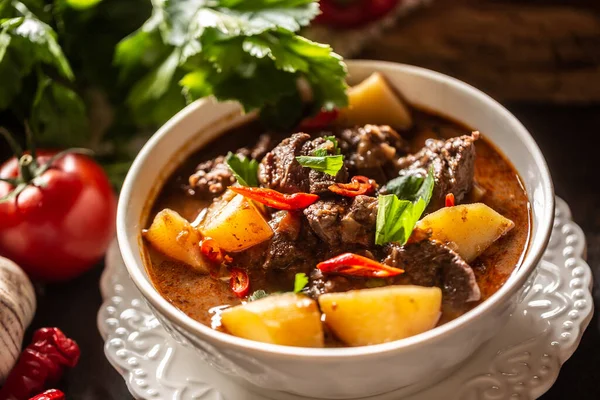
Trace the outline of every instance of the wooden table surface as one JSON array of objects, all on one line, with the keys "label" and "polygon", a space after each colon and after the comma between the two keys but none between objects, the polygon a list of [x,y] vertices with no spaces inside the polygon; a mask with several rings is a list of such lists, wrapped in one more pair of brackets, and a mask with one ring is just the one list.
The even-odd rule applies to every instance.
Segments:
[{"label": "wooden table surface", "polygon": [[[600,130],[600,2],[579,0],[551,1],[488,1],[484,2],[439,0],[426,10],[419,11],[402,21],[383,38],[375,42],[364,51],[362,57],[408,62],[448,73],[485,90],[504,104],[528,127],[545,155],[550,167],[557,193],[570,204],[575,221],[584,229],[588,243],[588,260],[598,280],[600,276],[600,185],[597,142]],[[79,365],[67,373],[59,387],[65,391],[68,399],[103,400],[131,398],[121,377],[110,365],[103,355],[103,343],[96,327],[96,313],[101,303],[98,282],[102,269],[100,265],[80,278],[67,284],[38,287],[39,306],[31,329],[43,326],[59,326],[79,343],[83,353]],[[600,359],[600,330],[598,317],[594,316],[577,352],[564,366],[556,383],[542,400],[600,399],[600,370],[597,366]],[[595,308],[600,310],[600,293],[595,289]]]}]

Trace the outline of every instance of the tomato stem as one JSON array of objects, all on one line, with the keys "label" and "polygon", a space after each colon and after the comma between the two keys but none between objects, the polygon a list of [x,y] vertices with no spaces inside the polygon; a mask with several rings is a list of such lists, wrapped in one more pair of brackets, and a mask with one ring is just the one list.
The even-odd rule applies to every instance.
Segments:
[{"label": "tomato stem", "polygon": [[50,159],[35,172],[35,176],[39,176],[45,172],[51,167],[54,162],[68,154],[79,154],[91,156],[95,153],[90,149],[78,148],[70,148],[72,149],[67,149],[60,152],[51,157]]},{"label": "tomato stem", "polygon": [[36,176],[35,171],[32,167],[34,162],[33,157],[29,154],[25,154],[20,157],[18,162],[19,166],[19,170],[20,178],[23,182],[28,182],[32,181],[35,176]]}]

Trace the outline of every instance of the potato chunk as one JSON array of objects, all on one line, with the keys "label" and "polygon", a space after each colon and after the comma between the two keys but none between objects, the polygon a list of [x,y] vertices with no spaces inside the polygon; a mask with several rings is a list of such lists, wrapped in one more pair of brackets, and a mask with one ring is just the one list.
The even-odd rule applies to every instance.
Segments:
[{"label": "potato chunk", "polygon": [[471,262],[487,249],[493,242],[508,232],[514,227],[514,223],[483,203],[473,203],[443,208],[424,217],[416,226],[421,229],[431,229],[433,239],[443,242],[454,242],[457,247],[456,252],[467,262]]},{"label": "potato chunk", "polygon": [[222,249],[228,252],[235,252],[244,250],[270,239],[273,235],[273,230],[253,203],[240,195],[235,195],[230,190],[223,195],[223,200],[215,202],[209,209],[205,218],[200,225],[199,229],[205,236],[210,237],[216,241]]},{"label": "potato chunk", "polygon": [[436,287],[431,288],[403,285],[326,294],[319,296],[319,302],[321,309],[325,315],[325,322],[340,340],[350,346],[358,346],[378,344],[406,338],[432,329],[437,323],[441,314],[441,306],[442,294],[440,289]]},{"label": "potato chunk", "polygon": [[205,263],[200,252],[199,243],[202,237],[200,233],[185,219],[176,212],[170,209],[164,209],[156,215],[149,229],[143,233],[145,239],[158,251],[169,257],[187,264],[204,273],[208,273],[208,267]]},{"label": "potato chunk", "polygon": [[345,126],[370,124],[381,125],[388,125],[398,129],[409,129],[413,123],[409,109],[404,102],[380,73],[376,72],[359,84],[348,89],[349,106],[347,108],[340,110],[337,122]]},{"label": "potato chunk", "polygon": [[258,300],[224,310],[222,314],[222,324],[232,335],[261,342],[275,344],[299,347],[324,347],[324,337],[321,319],[321,314],[318,309],[316,301],[305,296],[292,293],[274,295]]}]

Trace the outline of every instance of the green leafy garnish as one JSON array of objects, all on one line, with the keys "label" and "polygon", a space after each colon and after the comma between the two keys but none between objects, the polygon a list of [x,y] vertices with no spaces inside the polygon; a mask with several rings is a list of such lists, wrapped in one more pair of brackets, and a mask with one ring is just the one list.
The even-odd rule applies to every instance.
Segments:
[{"label": "green leafy garnish", "polygon": [[239,183],[244,186],[258,187],[258,163],[256,160],[248,158],[242,155],[236,154],[229,152],[226,157],[225,161],[233,173]]},{"label": "green leafy garnish", "polygon": [[295,159],[304,167],[310,168],[317,171],[325,173],[332,176],[336,176],[340,169],[342,168],[344,156],[342,155],[337,155],[333,156],[299,156]]},{"label": "green leafy garnish", "polygon": [[298,293],[302,292],[308,283],[309,279],[305,273],[298,273],[295,275],[294,288],[294,293]]},{"label": "green leafy garnish", "polygon": [[433,168],[430,168],[427,176],[418,189],[412,196],[415,200],[401,199],[394,194],[380,195],[378,199],[378,211],[376,223],[376,233],[375,242],[378,246],[386,243],[393,242],[403,245],[407,242],[416,224],[420,218],[431,199],[434,183]]},{"label": "green leafy garnish", "polygon": [[269,295],[266,291],[262,290],[258,290],[254,292],[249,296],[248,295],[247,301],[250,302],[258,300],[269,296]]},{"label": "green leafy garnish", "polygon": [[[168,91],[179,83],[183,89],[182,94],[188,102],[211,94],[220,100],[238,100],[246,111],[261,109],[261,119],[273,125],[293,125],[302,117],[297,80],[304,77],[312,89],[314,101],[310,106],[313,112],[322,109],[329,110],[347,105],[345,76],[346,68],[342,60],[329,46],[313,42],[294,33],[307,25],[319,12],[318,2],[311,0],[217,0],[213,1],[193,0],[172,0],[168,1],[153,1],[153,16],[137,31],[121,42],[117,48],[115,61],[125,71],[145,69],[149,72],[136,84],[127,101],[134,110],[146,107],[147,103],[165,103]],[[283,120],[280,116],[285,116],[291,120]]]},{"label": "green leafy garnish", "polygon": [[402,199],[413,201],[415,201],[417,197],[417,193],[422,186],[425,178],[417,174],[409,174],[407,175],[400,176],[389,181],[385,186],[385,193],[389,194],[393,194]]}]

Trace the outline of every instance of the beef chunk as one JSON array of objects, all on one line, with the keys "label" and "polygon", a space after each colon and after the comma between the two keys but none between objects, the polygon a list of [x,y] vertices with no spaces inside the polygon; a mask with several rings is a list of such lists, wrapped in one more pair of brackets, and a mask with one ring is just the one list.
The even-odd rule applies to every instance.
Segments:
[{"label": "beef chunk", "polygon": [[235,178],[225,162],[225,156],[220,156],[214,159],[199,164],[196,168],[196,172],[189,177],[189,187],[194,191],[192,192],[199,195],[202,197],[214,197],[223,193],[227,187],[235,183]]},{"label": "beef chunk", "polygon": [[397,165],[402,170],[399,174],[418,174],[425,176],[429,168],[433,165],[435,180],[435,184],[431,201],[427,210],[431,212],[443,207],[445,198],[448,193],[453,193],[457,202],[460,202],[473,187],[474,173],[475,149],[474,143],[479,137],[479,133],[475,131],[472,135],[457,137],[445,141],[431,139],[427,140],[424,148],[417,153],[399,159]]},{"label": "beef chunk", "polygon": [[408,144],[398,133],[388,126],[366,125],[363,127],[359,127],[343,130],[339,136],[340,147],[346,156],[345,161],[352,175],[363,175],[368,176],[382,183],[396,176],[398,172],[396,163],[397,158],[407,153],[409,148]]},{"label": "beef chunk", "polygon": [[332,246],[346,245],[351,244],[359,244],[365,246],[373,245],[374,241],[376,219],[377,215],[377,198],[361,195],[351,200],[346,198],[342,199],[335,199],[319,200],[304,210],[304,214],[308,221],[310,226],[318,237]]},{"label": "beef chunk", "polygon": [[308,168],[302,167],[295,158],[299,156],[311,156],[316,149],[326,149],[333,156],[333,143],[322,138],[311,139],[307,133],[297,133],[284,140],[264,157],[259,167],[259,181],[265,186],[284,193],[306,192],[313,193],[321,193],[327,191],[328,187],[337,182],[345,182],[348,177],[347,170],[344,166],[338,173],[336,177]]},{"label": "beef chunk", "polygon": [[[193,193],[205,198],[215,197],[221,194],[231,185],[235,183],[235,178],[225,161],[225,156],[219,156],[214,159],[199,164],[196,168],[196,171],[188,178],[189,188]],[[260,136],[256,145],[251,148],[242,148],[237,150],[236,154],[242,155],[254,159],[261,159],[269,150],[272,146],[272,140],[270,136],[265,134]]]},{"label": "beef chunk", "polygon": [[428,240],[418,242],[400,246],[393,244],[387,244],[384,250],[387,255],[382,263],[404,269],[405,273],[394,278],[395,283],[408,284],[431,287],[436,286],[442,289],[444,303],[453,306],[460,306],[467,302],[478,301],[480,297],[480,291],[472,268],[455,252],[440,242]]}]

